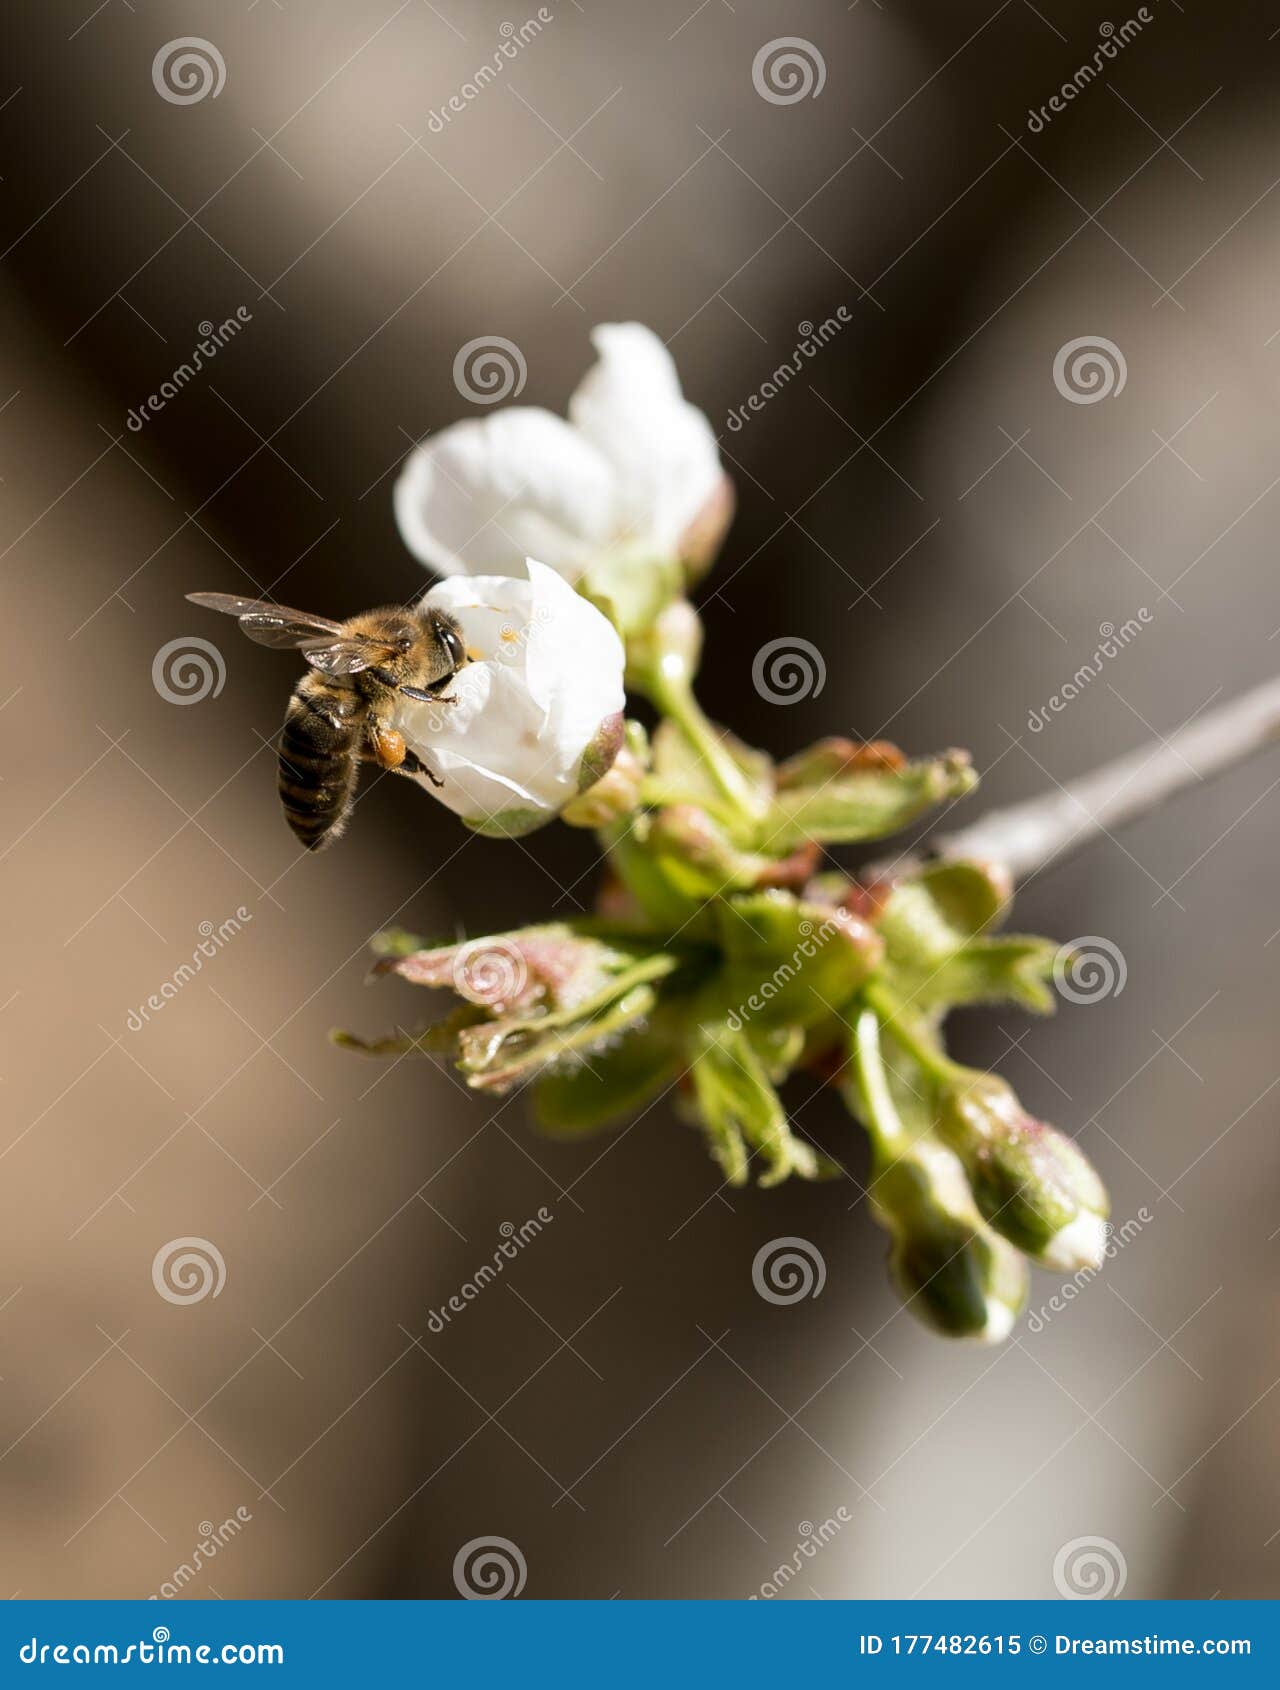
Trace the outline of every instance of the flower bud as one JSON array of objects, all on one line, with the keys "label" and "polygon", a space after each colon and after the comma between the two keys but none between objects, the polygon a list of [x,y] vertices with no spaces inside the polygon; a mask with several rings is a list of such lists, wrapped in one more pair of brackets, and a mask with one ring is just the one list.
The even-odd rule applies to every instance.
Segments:
[{"label": "flower bud", "polygon": [[674,598],[641,629],[627,632],[627,665],[629,677],[648,692],[664,682],[688,683],[697,672],[703,641],[702,623],[696,610],[685,598]]},{"label": "flower bud", "polygon": [[451,613],[461,626],[471,660],[453,678],[443,699],[426,701],[401,696],[395,724],[427,771],[413,777],[476,831],[505,837],[526,833],[554,818],[566,804],[606,773],[623,740],[623,644],[607,619],[553,570],[531,558],[526,560],[527,580],[504,576],[451,576],[428,591],[424,603]]},{"label": "flower bud", "polygon": [[941,1089],[938,1135],[960,1157],[980,1212],[994,1229],[1044,1266],[1067,1272],[1100,1266],[1106,1250],[1107,1194],[1089,1161],[1069,1138],[1027,1113],[1009,1086],[994,1076],[965,1072]]},{"label": "flower bud", "polygon": [[723,475],[714,490],[704,502],[693,520],[684,531],[679,541],[679,553],[687,584],[692,587],[701,580],[716,559],[735,512],[736,496],[733,484],[728,475]]},{"label": "flower bud", "polygon": [[946,1149],[921,1139],[896,1156],[886,1152],[870,1186],[877,1216],[893,1236],[888,1262],[892,1278],[912,1313],[943,1335],[972,1338],[984,1343],[998,1343],[1007,1338],[1026,1300],[1029,1278],[1024,1260],[1010,1246],[987,1230],[973,1207],[959,1165]]},{"label": "flower bud", "polygon": [[560,818],[569,825],[599,829],[631,815],[638,806],[645,769],[641,759],[624,743],[608,770],[561,810]]}]

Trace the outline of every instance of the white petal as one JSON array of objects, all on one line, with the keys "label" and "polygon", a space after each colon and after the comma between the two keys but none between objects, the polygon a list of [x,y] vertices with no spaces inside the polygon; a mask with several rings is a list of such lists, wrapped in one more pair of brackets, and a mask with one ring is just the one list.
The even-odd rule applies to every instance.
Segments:
[{"label": "white petal", "polygon": [[1097,1270],[1105,1260],[1107,1241],[1106,1223],[1101,1216],[1082,1209],[1073,1220],[1055,1234],[1041,1252],[1039,1258],[1042,1265],[1061,1272],[1072,1272],[1084,1269]]},{"label": "white petal", "polygon": [[455,576],[434,586],[423,600],[457,617],[473,660],[450,683],[451,704],[403,701],[396,722],[410,746],[445,783],[435,794],[450,808],[471,821],[518,811],[552,815],[577,793],[581,761],[605,719],[623,710],[623,646],[611,623],[555,572],[531,559],[527,561],[528,578]]},{"label": "white petal", "polygon": [[988,1305],[988,1317],[984,1328],[979,1332],[974,1334],[976,1341],[983,1344],[992,1345],[1003,1343],[1008,1337],[1017,1319],[1017,1311],[1003,1303],[992,1299]]},{"label": "white petal", "polygon": [[640,323],[599,326],[591,335],[600,357],[573,394],[568,411],[575,426],[614,466],[617,476],[616,518],[622,538],[653,547],[662,556],[676,555],[682,535],[720,488],[723,473],[713,431],[705,416],[682,397],[674,362],[660,339]]},{"label": "white petal", "polygon": [[442,574],[522,575],[524,558],[532,552],[569,579],[576,579],[610,534],[615,517],[614,474],[604,457],[563,420],[538,408],[517,407],[451,426],[421,443],[407,459],[394,486],[394,507],[402,539],[420,561]]}]

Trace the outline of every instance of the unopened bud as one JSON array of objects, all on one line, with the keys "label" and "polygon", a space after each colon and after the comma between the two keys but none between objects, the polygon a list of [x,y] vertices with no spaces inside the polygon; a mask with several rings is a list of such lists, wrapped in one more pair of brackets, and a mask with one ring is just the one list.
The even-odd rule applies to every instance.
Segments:
[{"label": "unopened bud", "polygon": [[985,1343],[998,1343],[1007,1338],[1027,1298],[1029,1276],[1022,1256],[984,1226],[973,1206],[959,1165],[949,1151],[927,1141],[919,1141],[885,1164],[872,1181],[872,1194],[878,1217],[893,1235],[889,1261],[892,1278],[912,1313],[943,1335],[969,1338]]},{"label": "unopened bud", "polygon": [[652,695],[656,694],[664,684],[688,684],[696,673],[702,650],[703,634],[701,621],[695,608],[685,599],[677,598],[666,604],[646,626],[629,631],[627,641],[627,670],[633,682]]},{"label": "unopened bud", "polygon": [[625,743],[606,773],[565,806],[560,813],[561,819],[570,825],[598,829],[632,814],[639,805],[641,786],[645,771],[643,763]]},{"label": "unopened bud", "polygon": [[1067,1272],[1100,1266],[1105,1254],[1108,1201],[1105,1189],[1087,1158],[1068,1137],[1028,1114],[1008,1085],[992,1075],[972,1074],[942,1088],[938,1134],[961,1159],[978,1208],[991,1227],[1044,1266]]}]

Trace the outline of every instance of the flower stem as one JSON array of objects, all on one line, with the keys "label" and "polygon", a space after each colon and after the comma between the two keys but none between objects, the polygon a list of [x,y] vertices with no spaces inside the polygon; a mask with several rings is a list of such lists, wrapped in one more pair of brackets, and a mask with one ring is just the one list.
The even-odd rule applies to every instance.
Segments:
[{"label": "flower stem", "polygon": [[880,1022],[872,1008],[863,1008],[856,1017],[851,1052],[853,1070],[864,1105],[864,1119],[877,1150],[886,1155],[907,1142],[909,1136],[901,1120],[890,1091],[880,1046]]},{"label": "flower stem", "polygon": [[939,1082],[947,1082],[961,1070],[928,1037],[916,1016],[884,984],[873,981],[863,988],[863,1001],[880,1017],[885,1029],[927,1075]]},{"label": "flower stem", "polygon": [[[932,853],[949,859],[976,858],[1004,864],[1016,881],[1028,878],[1057,859],[1128,822],[1145,815],[1182,790],[1222,772],[1280,739],[1280,680],[1271,680],[1206,714],[1158,744],[1142,746],[1069,783],[1027,801],[990,812],[969,827],[931,842]],[[901,873],[905,864],[898,862],[891,871]]]},{"label": "flower stem", "polygon": [[653,808],[659,808],[678,805],[696,805],[720,821],[732,824],[740,819],[738,810],[725,800],[711,800],[702,795],[687,792],[669,784],[656,776],[646,775],[641,782],[640,793],[641,802]]},{"label": "flower stem", "polygon": [[701,761],[708,775],[737,819],[756,820],[755,811],[746,777],[728,752],[716,729],[701,710],[682,665],[658,663],[646,677],[645,686],[650,700],[658,710],[673,720]]}]

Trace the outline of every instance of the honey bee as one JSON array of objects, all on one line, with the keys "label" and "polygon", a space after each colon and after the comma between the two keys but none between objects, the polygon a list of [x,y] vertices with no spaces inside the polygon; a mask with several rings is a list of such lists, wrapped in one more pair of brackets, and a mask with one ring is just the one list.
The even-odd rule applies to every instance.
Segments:
[{"label": "honey bee", "polygon": [[444,784],[409,748],[393,724],[398,696],[445,705],[455,702],[445,690],[468,658],[461,629],[453,617],[435,608],[383,607],[339,623],[272,603],[221,593],[191,593],[190,603],[237,617],[241,629],[254,642],[274,649],[299,649],[311,670],[294,687],[280,740],[278,787],[287,823],[308,850],[319,850],[341,836],[354,802],[360,759],[373,760],[385,769],[427,777],[436,787]]}]

